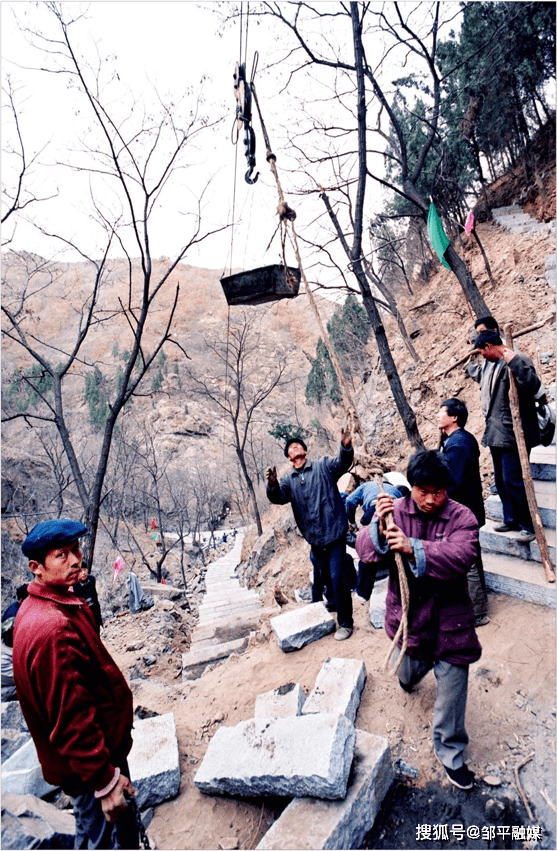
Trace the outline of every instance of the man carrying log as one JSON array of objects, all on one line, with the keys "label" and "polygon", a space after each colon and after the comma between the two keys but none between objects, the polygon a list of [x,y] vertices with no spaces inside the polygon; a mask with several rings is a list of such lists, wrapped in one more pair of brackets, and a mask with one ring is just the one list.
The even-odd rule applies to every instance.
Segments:
[{"label": "man carrying log", "polygon": [[266,472],[267,483],[267,497],[271,503],[281,505],[291,503],[296,522],[302,535],[311,547],[310,558],[314,568],[314,580],[312,590],[312,601],[317,602],[322,600],[324,585],[330,586],[337,610],[338,628],[335,634],[335,640],[345,640],[351,637],[353,629],[353,614],[351,590],[351,577],[348,572],[346,562],[346,537],[348,522],[344,503],[337,486],[338,479],[351,468],[354,456],[350,432],[343,430],[339,455],[335,458],[325,457],[312,461],[307,461],[307,446],[301,438],[290,438],[285,445],[284,454],[292,463],[292,471],[278,481],[276,467],[269,467]]},{"label": "man carrying log", "polygon": [[[436,451],[421,451],[412,456],[408,464],[407,478],[411,486],[411,495],[397,500],[386,494],[379,494],[375,516],[368,528],[373,548],[369,561],[388,563],[390,576],[386,601],[385,629],[391,640],[396,634],[403,615],[403,602],[394,553],[402,553],[409,591],[408,646],[397,673],[402,690],[409,692],[432,668],[437,682],[432,730],[435,753],[452,784],[467,791],[473,786],[473,775],[465,764],[463,755],[469,740],[465,725],[469,665],[479,659],[482,650],[474,628],[474,614],[467,588],[467,573],[476,555],[478,540],[478,523],[470,509],[448,498],[447,490],[452,482],[451,471],[441,453]],[[386,520],[391,511],[394,516],[394,525],[387,527]],[[400,654],[397,646],[394,659]]]},{"label": "man carrying log", "polygon": [[496,532],[518,531],[520,540],[526,543],[531,542],[535,537],[526,495],[517,443],[514,431],[509,398],[509,369],[514,376],[518,388],[520,415],[527,451],[539,444],[540,439],[535,399],[541,388],[541,382],[535,371],[532,361],[524,355],[516,352],[504,345],[497,330],[480,330],[474,344],[487,364],[478,372],[467,371],[480,385],[481,405],[486,421],[486,426],[482,444],[489,447],[492,457],[496,485],[503,507],[503,522],[494,528]]}]

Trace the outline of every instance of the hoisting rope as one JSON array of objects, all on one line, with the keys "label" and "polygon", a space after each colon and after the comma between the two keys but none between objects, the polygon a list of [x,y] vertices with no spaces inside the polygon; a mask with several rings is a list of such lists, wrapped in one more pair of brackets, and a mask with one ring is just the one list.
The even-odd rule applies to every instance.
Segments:
[{"label": "hoisting rope", "polygon": [[[281,237],[284,267],[287,271],[285,256],[285,242],[288,234],[293,248],[309,302],[335,371],[336,377],[342,393],[347,423],[352,438],[357,434],[362,442],[358,450],[358,463],[365,469],[369,476],[374,476],[380,492],[385,493],[382,482],[382,474],[390,469],[390,464],[370,452],[365,435],[351,392],[328,334],[320,315],[311,289],[303,268],[294,221],[297,213],[286,203],[276,164],[276,157],[271,148],[253,80],[251,84],[252,94],[257,108],[266,147],[266,157],[276,182],[279,199],[277,209],[281,230]],[[383,664],[383,669],[387,670],[392,654],[401,635],[402,643],[400,654],[390,673],[394,675],[402,662],[407,646],[409,599],[409,588],[403,559],[400,553],[394,552],[397,567],[402,607],[401,620],[396,634]],[[391,513],[384,519],[388,528],[395,523]]]}]

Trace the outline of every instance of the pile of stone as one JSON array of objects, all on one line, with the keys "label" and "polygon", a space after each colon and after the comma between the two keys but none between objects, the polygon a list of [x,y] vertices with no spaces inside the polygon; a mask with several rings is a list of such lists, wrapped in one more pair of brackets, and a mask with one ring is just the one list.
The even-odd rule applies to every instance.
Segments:
[{"label": "pile of stone", "polygon": [[290,683],[257,697],[254,717],[233,727],[220,727],[211,741],[193,783],[205,794],[229,794],[243,796],[287,796],[293,799],[257,846],[262,849],[287,849],[358,848],[373,825],[381,803],[394,778],[389,745],[386,739],[355,729],[354,723],[366,677],[365,665],[361,660],[330,658],[323,664],[311,693],[306,700],[300,684]]},{"label": "pile of stone", "polygon": [[[1,848],[20,848],[39,847],[72,848],[75,829],[74,816],[40,799],[57,792],[57,788],[44,780],[34,744],[28,733],[18,702],[2,703],[2,829]],[[153,806],[175,797],[180,789],[180,768],[178,744],[173,712],[134,721],[133,746],[128,758],[130,772],[137,795],[138,807],[144,812]],[[6,758],[4,752],[4,741],[13,742],[18,731],[25,741]]]}]

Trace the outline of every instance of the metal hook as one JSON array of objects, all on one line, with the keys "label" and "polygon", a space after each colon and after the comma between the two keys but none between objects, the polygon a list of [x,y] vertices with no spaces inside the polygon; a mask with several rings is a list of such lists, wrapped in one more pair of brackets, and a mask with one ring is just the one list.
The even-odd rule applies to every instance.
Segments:
[{"label": "metal hook", "polygon": [[260,173],[258,172],[252,180],[251,175],[252,174],[255,168],[255,162],[252,166],[251,164],[250,167],[246,173],[245,176],[245,180],[248,184],[252,185],[256,183],[258,179]]}]

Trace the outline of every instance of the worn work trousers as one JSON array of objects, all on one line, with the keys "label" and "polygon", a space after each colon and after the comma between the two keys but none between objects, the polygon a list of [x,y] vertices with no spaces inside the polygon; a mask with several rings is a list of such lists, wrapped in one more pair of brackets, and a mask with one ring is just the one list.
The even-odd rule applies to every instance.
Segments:
[{"label": "worn work trousers", "polygon": [[531,532],[533,528],[525,490],[521,465],[517,448],[490,447],[494,471],[495,482],[503,507],[503,519],[505,524],[527,530]]},{"label": "worn work trousers", "polygon": [[329,585],[332,589],[332,598],[336,604],[338,625],[353,628],[353,612],[351,590],[352,578],[346,567],[346,545],[344,537],[324,546],[311,545],[310,557],[314,571],[314,579],[312,589],[312,601],[317,602],[322,600],[324,590],[327,586],[327,600],[332,603]]},{"label": "worn work trousers", "polygon": [[[87,792],[72,798],[76,829],[74,844],[74,849],[140,849],[139,833],[136,821],[136,807],[130,805],[126,811],[122,813],[116,822],[110,823],[106,821],[102,809],[100,800],[94,797],[94,792]],[[122,773],[129,777],[129,770],[127,764],[121,768]]]},{"label": "worn work trousers", "polygon": [[[469,666],[458,666],[442,660],[418,660],[405,655],[397,672],[400,681],[405,685],[413,685],[419,682],[432,668],[437,682],[437,692],[434,705],[433,726],[433,742],[436,755],[443,765],[455,771],[465,763],[463,755],[469,741],[465,726],[465,720]],[[397,647],[392,659],[396,662],[400,652]]]}]

